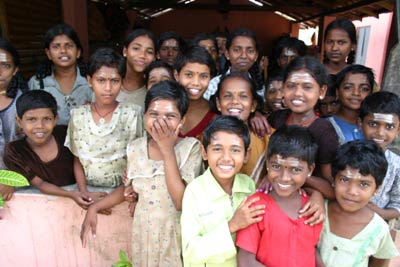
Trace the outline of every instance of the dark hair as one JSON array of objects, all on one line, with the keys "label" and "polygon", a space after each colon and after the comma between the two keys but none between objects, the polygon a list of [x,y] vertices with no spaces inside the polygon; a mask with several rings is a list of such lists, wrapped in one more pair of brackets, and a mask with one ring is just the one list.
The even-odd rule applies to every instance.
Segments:
[{"label": "dark hair", "polygon": [[257,103],[256,111],[257,110],[262,110],[263,106],[263,100],[261,96],[257,94],[257,92],[255,88],[255,84],[252,78],[250,78],[248,74],[237,72],[230,72],[229,74],[221,76],[220,82],[219,82],[217,91],[214,95],[210,97],[209,104],[211,111],[217,114],[221,114],[217,107],[216,101],[220,96],[220,95],[224,82],[229,79],[233,78],[237,78],[241,79],[245,81],[249,84],[252,97]]},{"label": "dark hair", "polygon": [[[24,92],[29,90],[28,86],[26,82],[23,78],[19,70],[14,74],[6,90],[6,96],[10,98],[15,98],[17,95],[18,90],[20,90]],[[12,44],[7,40],[6,39],[0,38],[0,49],[4,50],[9,53],[12,57],[12,60],[15,67],[16,68],[20,66],[20,58],[18,52]]]},{"label": "dark hair", "polygon": [[282,81],[283,83],[284,79],[284,75],[282,71],[279,71],[275,72],[269,75],[269,76],[266,82],[265,83],[265,90],[267,91],[269,87],[269,84],[274,81]]},{"label": "dark hair", "polygon": [[211,77],[215,76],[216,72],[216,68],[214,60],[206,49],[197,45],[189,48],[186,52],[179,55],[178,56],[175,62],[174,69],[179,73],[184,66],[189,63],[197,63],[205,65],[209,67]]},{"label": "dark hair", "polygon": [[55,98],[51,94],[46,91],[42,90],[31,90],[24,93],[17,99],[16,104],[17,115],[21,120],[26,111],[35,109],[46,108],[50,109],[55,117],[57,116],[57,103]]},{"label": "dark hair", "polygon": [[153,101],[160,100],[170,100],[174,102],[180,113],[181,117],[185,116],[187,112],[189,105],[189,98],[187,93],[183,86],[178,83],[174,81],[161,81],[153,86],[146,94],[145,101],[145,108],[144,110],[146,113],[150,105]]},{"label": "dark hair", "polygon": [[168,63],[160,61],[153,61],[153,62],[149,64],[149,65],[144,71],[144,73],[143,73],[147,84],[149,77],[150,72],[154,69],[159,68],[163,68],[167,70],[170,75],[172,79],[174,79],[173,70],[173,69]]},{"label": "dark hair", "polygon": [[328,74],[328,86],[327,91],[325,96],[332,96],[336,97],[336,90],[337,86],[336,85],[336,81],[337,75],[333,74]]},{"label": "dark hair", "polygon": [[276,130],[271,136],[268,144],[267,155],[267,159],[269,159],[275,155],[279,155],[284,158],[293,157],[307,162],[308,165],[315,163],[316,155],[318,148],[318,146],[308,129],[304,127],[294,125],[286,126],[288,125],[283,125]]},{"label": "dark hair", "polygon": [[362,121],[366,115],[373,113],[377,113],[396,114],[400,119],[400,97],[394,93],[385,91],[381,91],[369,95],[362,101],[359,116]]},{"label": "dark hair", "polygon": [[[238,28],[231,32],[227,38],[226,47],[227,51],[231,47],[233,40],[237,37],[244,36],[242,37],[247,37],[253,40],[255,44],[255,48],[258,53],[260,50],[258,41],[256,36],[254,32],[246,28]],[[264,83],[259,67],[258,61],[256,61],[250,68],[248,71],[254,81],[256,91],[262,89]],[[226,64],[226,68],[230,66],[230,63],[228,59],[229,64]],[[226,69],[220,72],[225,74]]]},{"label": "dark hair", "polygon": [[122,78],[125,76],[126,72],[126,65],[122,56],[114,51],[113,49],[109,48],[98,48],[91,56],[89,61],[87,73],[90,77],[103,66],[112,68],[116,68],[118,72],[121,76]]},{"label": "dark hair", "polygon": [[[80,56],[77,60],[77,64],[79,68],[80,74],[82,77],[86,77],[86,66],[83,61],[83,48],[81,44],[77,34],[73,28],[69,25],[65,24],[57,24],[51,28],[45,33],[44,40],[44,47],[48,49],[50,48],[50,44],[57,36],[61,35],[65,35],[72,40],[80,51]],[[36,72],[36,77],[40,82],[41,88],[44,88],[43,81],[44,78],[51,75],[53,63],[46,56],[46,60],[40,64]]]},{"label": "dark hair", "polygon": [[292,72],[303,70],[310,74],[316,81],[319,85],[321,87],[325,85],[328,85],[328,76],[325,68],[316,58],[309,56],[305,56],[303,57],[297,57],[293,60],[292,60],[284,71],[284,82],[285,82]]},{"label": "dark hair", "polygon": [[199,45],[200,41],[207,40],[211,40],[213,43],[216,49],[216,50],[218,54],[218,47],[217,42],[213,34],[205,32],[206,33],[200,33],[195,36],[191,41],[191,44],[194,45]]},{"label": "dark hair", "polygon": [[274,55],[276,59],[280,56],[284,48],[295,50],[299,56],[305,56],[307,51],[307,47],[303,41],[293,37],[288,36],[284,36],[284,37],[280,39],[275,47],[274,51]]},{"label": "dark hair", "polygon": [[334,159],[332,163],[332,173],[335,179],[337,174],[341,171],[349,167],[356,169],[363,175],[370,175],[374,177],[377,187],[382,184],[382,182],[386,174],[388,164],[383,151],[374,141],[370,140],[354,140],[341,145],[338,149]]},{"label": "dark hair", "polygon": [[167,31],[169,32],[165,32],[160,35],[157,41],[157,52],[159,51],[164,41],[170,39],[175,39],[178,43],[180,52],[183,53],[186,49],[186,43],[184,39],[177,33],[173,31]]},{"label": "dark hair", "polygon": [[244,122],[237,118],[233,116],[221,115],[210,122],[203,132],[203,144],[204,148],[207,148],[214,133],[222,131],[230,133],[235,134],[241,138],[244,143],[246,152],[250,144],[250,133],[248,127]]},{"label": "dark hair", "polygon": [[150,39],[151,39],[153,43],[154,49],[156,49],[157,42],[156,38],[152,32],[148,30],[143,28],[138,28],[140,29],[136,29],[127,35],[124,42],[124,47],[127,48],[133,40],[134,40],[138,37],[142,36],[146,36]]},{"label": "dark hair", "polygon": [[372,70],[372,69],[362,65],[354,64],[356,65],[351,65],[347,66],[339,72],[336,76],[336,88],[339,89],[341,84],[345,78],[347,74],[351,73],[352,74],[363,74],[366,76],[372,92],[372,91],[374,84],[374,74]]},{"label": "dark hair", "polygon": [[[350,39],[352,44],[357,44],[357,40],[356,29],[352,21],[345,19],[337,19],[333,21],[326,27],[326,29],[324,35],[324,40],[326,40],[328,34],[331,30],[338,29],[345,31],[348,35],[349,39]],[[351,51],[348,56],[347,60],[347,64],[353,64],[355,56],[355,51]]]}]

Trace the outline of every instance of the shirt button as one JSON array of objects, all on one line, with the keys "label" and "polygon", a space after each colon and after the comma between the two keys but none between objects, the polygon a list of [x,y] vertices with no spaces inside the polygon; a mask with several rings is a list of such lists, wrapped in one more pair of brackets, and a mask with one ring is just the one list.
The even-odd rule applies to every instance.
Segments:
[{"label": "shirt button", "polygon": [[153,201],[149,201],[149,204],[152,205],[155,203]]},{"label": "shirt button", "polygon": [[156,188],[155,184],[154,186],[153,184],[151,187],[152,190],[155,190]]},{"label": "shirt button", "polygon": [[338,249],[335,245],[333,248],[334,251],[337,251]]}]

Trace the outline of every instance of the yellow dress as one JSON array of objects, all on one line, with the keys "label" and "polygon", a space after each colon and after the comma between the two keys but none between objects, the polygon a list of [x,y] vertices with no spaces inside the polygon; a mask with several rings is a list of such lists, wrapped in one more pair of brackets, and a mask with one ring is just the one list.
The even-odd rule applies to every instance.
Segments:
[{"label": "yellow dress", "polygon": [[250,140],[251,138],[249,149],[250,147],[250,156],[248,162],[244,164],[240,172],[246,174],[252,178],[256,185],[256,187],[259,185],[263,178],[266,174],[266,152],[270,136],[266,134],[264,138],[257,137],[253,132],[250,132]]},{"label": "yellow dress", "polygon": [[[148,158],[147,143],[146,137],[134,141],[127,147],[128,161],[128,177],[132,182],[132,186],[139,196],[134,215],[132,233],[132,260],[133,266],[142,267],[142,266],[153,267],[163,266],[164,267],[178,267],[182,266],[181,250],[181,233],[180,218],[181,212],[176,210],[171,198],[168,192],[165,177],[163,161],[155,161]],[[194,138],[183,138],[175,147],[175,153],[177,157],[177,161],[182,178],[186,183],[190,183],[195,177],[199,176],[203,169],[200,151],[200,144],[198,140]]]}]

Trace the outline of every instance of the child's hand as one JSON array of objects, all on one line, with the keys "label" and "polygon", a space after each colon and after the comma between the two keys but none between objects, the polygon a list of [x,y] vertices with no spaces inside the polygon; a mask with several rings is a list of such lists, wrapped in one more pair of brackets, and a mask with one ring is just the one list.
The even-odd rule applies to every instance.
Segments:
[{"label": "child's hand", "polygon": [[94,202],[95,202],[105,197],[108,194],[105,192],[86,192],[85,194],[89,199],[90,200]]},{"label": "child's hand", "polygon": [[262,179],[262,180],[257,189],[256,188],[256,192],[261,192],[267,195],[272,189],[271,183],[269,181],[267,177],[267,175],[265,175]]},{"label": "child's hand", "polygon": [[3,200],[6,201],[10,200],[12,197],[15,190],[15,188],[14,187],[0,184],[0,195],[4,196],[3,197]]},{"label": "child's hand", "polygon": [[78,191],[71,191],[71,198],[81,207],[86,210],[93,202],[93,200],[90,200],[89,196],[85,194]]},{"label": "child's hand", "polygon": [[151,135],[154,140],[158,145],[161,152],[166,151],[170,152],[169,150],[174,147],[175,143],[178,138],[179,130],[180,132],[181,125],[180,125],[175,129],[174,130],[165,116],[161,117],[163,118],[158,118],[153,124],[153,126],[151,130]]},{"label": "child's hand", "polygon": [[266,134],[270,134],[271,132],[271,128],[266,118],[259,112],[255,112],[255,114],[250,120],[250,124],[251,128],[256,134],[259,138],[263,138],[265,135]]},{"label": "child's hand", "polygon": [[312,216],[306,220],[305,224],[312,226],[316,224],[322,223],[325,218],[325,214],[324,199],[321,193],[317,191],[314,190],[311,195],[309,200],[307,202],[302,208],[299,212],[300,213],[299,217],[305,217]]},{"label": "child's hand", "polygon": [[95,209],[89,208],[86,213],[85,218],[82,224],[80,236],[83,248],[85,248],[87,243],[87,236],[90,230],[94,239],[96,237],[97,217],[97,213]]},{"label": "child's hand", "polygon": [[125,186],[124,191],[124,195],[125,201],[130,202],[130,203],[137,202],[138,198],[138,194],[134,191],[133,186]]},{"label": "child's hand", "polygon": [[237,231],[246,227],[254,223],[260,222],[264,216],[259,216],[265,213],[265,205],[257,205],[250,207],[253,203],[257,202],[260,198],[259,197],[255,197],[246,202],[246,199],[239,205],[234,214],[232,218],[228,223],[229,228],[231,233],[237,232]]}]

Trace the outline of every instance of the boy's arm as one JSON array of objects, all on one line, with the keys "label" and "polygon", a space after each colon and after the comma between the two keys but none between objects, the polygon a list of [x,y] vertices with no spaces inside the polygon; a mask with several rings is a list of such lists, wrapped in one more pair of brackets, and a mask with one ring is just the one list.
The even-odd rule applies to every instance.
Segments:
[{"label": "boy's arm", "polygon": [[[94,202],[87,196],[86,196],[80,192],[74,191],[69,191],[62,188],[56,185],[47,182],[43,180],[39,177],[35,176],[30,182],[32,186],[36,187],[41,192],[45,194],[58,196],[70,198],[75,201],[78,205],[85,209],[87,209],[89,205],[90,205]],[[102,197],[103,196],[107,195],[104,193],[102,193]]]},{"label": "boy's arm", "polygon": [[370,257],[368,267],[383,267],[388,266],[389,260],[390,259],[380,259],[372,257]]},{"label": "boy's arm", "polygon": [[237,256],[237,261],[238,267],[265,267],[265,266],[256,260],[256,255],[243,249],[239,248]]},{"label": "boy's arm", "polygon": [[326,179],[328,182],[333,183],[334,180],[332,176],[332,171],[331,164],[329,163],[327,164],[320,164],[321,171],[322,177]]},{"label": "boy's arm", "polygon": [[397,210],[393,208],[389,208],[385,209],[379,208],[376,204],[372,203],[369,203],[368,206],[371,209],[384,219],[388,221],[389,220],[396,218],[397,218],[400,216],[400,212]]},{"label": "boy's arm", "polygon": [[331,200],[335,200],[335,196],[333,188],[330,182],[329,182],[325,179],[318,177],[314,176],[310,176],[309,178],[308,176],[304,185],[305,187],[309,187],[315,190],[317,190],[322,194],[324,198]]},{"label": "boy's arm", "polygon": [[81,232],[80,236],[82,243],[83,247],[86,247],[87,237],[90,229],[94,238],[96,234],[97,218],[97,213],[103,210],[109,209],[114,206],[124,201],[124,188],[126,188],[122,185],[117,188],[111,193],[107,195],[102,199],[89,206],[89,207],[86,213],[85,218],[82,224]]}]

